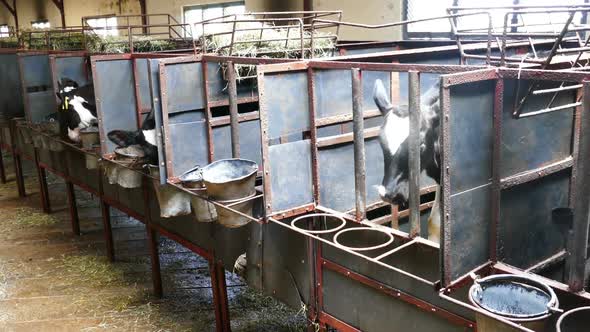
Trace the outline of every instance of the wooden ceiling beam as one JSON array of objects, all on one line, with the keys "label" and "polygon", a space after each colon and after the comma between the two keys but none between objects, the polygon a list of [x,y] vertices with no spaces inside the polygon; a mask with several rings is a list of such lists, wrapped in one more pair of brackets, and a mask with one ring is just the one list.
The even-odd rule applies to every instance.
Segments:
[{"label": "wooden ceiling beam", "polygon": [[61,18],[62,28],[66,28],[65,15],[64,0],[52,0],[52,1],[58,9],[60,12]]},{"label": "wooden ceiling beam", "polygon": [[0,0],[12,15],[15,16],[16,14],[16,6],[14,6],[14,8],[9,5],[7,0]]}]

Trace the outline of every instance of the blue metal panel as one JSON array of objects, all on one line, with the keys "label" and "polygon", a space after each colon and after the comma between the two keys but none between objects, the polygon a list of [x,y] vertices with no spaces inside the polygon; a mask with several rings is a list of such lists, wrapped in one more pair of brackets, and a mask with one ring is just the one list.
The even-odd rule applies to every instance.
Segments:
[{"label": "blue metal panel", "polygon": [[170,132],[166,133],[172,151],[172,161],[174,172],[174,176],[178,176],[187,171],[196,165],[208,165],[207,136],[207,129],[206,122],[202,120],[201,121],[185,122],[180,122],[169,126]]},{"label": "blue metal panel", "polygon": [[492,212],[491,209],[491,185],[486,185],[452,195],[451,198],[452,220],[450,232],[450,239],[452,248],[450,254],[452,265],[451,277],[454,279],[464,275],[469,271],[485,263],[489,258],[489,236]]},{"label": "blue metal panel", "polygon": [[290,134],[309,130],[309,109],[307,81],[306,72],[287,72],[280,74],[265,74],[264,78],[264,84],[268,90],[261,101],[268,114],[268,118],[269,138],[278,138]]},{"label": "blue metal panel", "polygon": [[43,54],[41,55],[35,55],[21,56],[22,65],[23,73],[22,72],[25,87],[30,87],[45,86],[52,87],[52,81],[50,72],[49,59],[48,54]]},{"label": "blue metal panel", "polygon": [[569,172],[566,171],[503,191],[501,202],[501,216],[498,229],[498,237],[499,259],[518,268],[527,268],[553,255],[558,251],[564,248],[564,239],[557,226],[551,221],[551,212],[555,207],[568,207],[569,179]]},{"label": "blue metal panel", "polygon": [[[319,150],[320,190],[320,205],[339,211],[344,212],[355,208],[354,173],[354,162],[353,143],[349,143]],[[383,175],[383,166],[384,164],[382,151],[377,138],[373,138],[365,141],[366,156],[366,174],[367,204],[371,204],[381,201],[375,187],[381,183]]]},{"label": "blue metal panel", "polygon": [[301,206],[313,202],[311,172],[311,163],[310,140],[301,141],[273,146],[269,147],[270,179],[266,178],[265,181],[270,180],[271,187],[272,205],[271,207],[273,211],[281,211]]},{"label": "blue metal panel", "polygon": [[[103,120],[99,122],[99,128],[105,136],[112,130],[137,130],[138,128],[134,89],[132,60],[109,60],[109,61],[96,61],[96,77],[94,77],[95,95],[99,112],[99,117]],[[116,147],[111,141],[107,140],[101,143],[103,150],[107,153],[113,152]]]},{"label": "blue metal panel", "polygon": [[8,117],[23,116],[24,113],[22,93],[18,63],[18,59],[16,54],[0,54],[0,78],[0,91],[3,91],[0,94],[0,114],[10,116]]},{"label": "blue metal panel", "polygon": [[205,107],[204,100],[202,65],[200,62],[194,62],[192,63],[183,63],[166,65],[166,80],[168,107],[168,114],[184,111],[202,109]]},{"label": "blue metal panel", "polygon": [[[228,102],[228,95],[227,82],[223,77],[223,71],[221,63],[213,62],[207,62],[208,77],[209,99],[211,101],[221,101],[223,100]],[[239,98],[246,97],[252,97],[257,95],[257,91],[255,83],[257,81],[249,79],[251,80],[242,80],[237,82],[237,94]]]},{"label": "blue metal panel", "polygon": [[[259,165],[262,165],[261,147],[260,120],[252,120],[254,121],[241,122],[239,126],[240,130],[240,157],[254,161]],[[226,159],[232,157],[231,144],[231,134],[230,125],[224,126],[213,128],[214,156],[214,160]]]},{"label": "blue metal panel", "polygon": [[[352,93],[351,72],[348,70],[318,70],[314,72],[315,78],[315,97],[317,118],[319,118],[352,113]],[[376,110],[377,108],[373,100],[372,94],[375,80],[380,78],[383,82],[386,89],[390,89],[390,83],[391,73],[387,72],[363,71],[363,102],[364,110]]]},{"label": "blue metal panel", "polygon": [[[539,167],[545,164],[564,159],[571,154],[571,134],[573,130],[573,109],[566,110],[518,119],[514,119],[512,115],[514,100],[515,80],[510,80],[505,83],[504,105],[502,139],[502,162],[501,175],[504,177]],[[530,96],[522,111],[523,114],[545,108],[553,94]],[[553,103],[554,106],[567,104],[575,102],[575,94],[561,92]],[[539,89],[559,86],[559,81],[551,84],[542,84]],[[527,82],[523,82],[521,86],[521,94],[529,88]]]},{"label": "blue metal panel", "polygon": [[480,186],[489,182],[491,178],[491,174],[493,135],[492,123],[493,115],[494,81],[483,81],[466,85],[462,85],[451,88],[451,189],[453,194]]},{"label": "blue metal panel", "polygon": [[140,99],[140,106],[141,110],[149,110],[152,108],[151,101],[151,95],[149,83],[149,76],[148,59],[136,59],[137,77],[137,81],[136,83],[138,87]]},{"label": "blue metal panel", "polygon": [[51,114],[56,112],[57,108],[55,101],[55,95],[51,89],[46,91],[29,93],[27,94],[28,102],[28,106],[30,121],[34,123],[38,123],[43,122],[47,120],[47,116]]},{"label": "blue metal panel", "polygon": [[63,78],[67,78],[71,79],[75,81],[81,86],[86,85],[92,82],[90,71],[86,65],[86,56],[77,56],[75,57],[55,57],[55,63],[56,71],[54,74],[57,79],[60,80]]}]

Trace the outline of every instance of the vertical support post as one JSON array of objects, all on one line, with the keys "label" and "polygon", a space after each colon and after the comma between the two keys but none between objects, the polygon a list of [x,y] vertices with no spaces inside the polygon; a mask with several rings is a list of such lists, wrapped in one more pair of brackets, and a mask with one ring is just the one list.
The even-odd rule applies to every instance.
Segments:
[{"label": "vertical support post", "polygon": [[150,254],[151,262],[152,278],[154,294],[157,298],[162,298],[163,294],[159,256],[158,244],[157,235],[157,231],[148,224],[146,227],[148,237]]},{"label": "vertical support post", "polygon": [[362,89],[362,74],[359,68],[351,68],[352,82],[353,116],[354,159],[355,173],[355,194],[356,220],[359,222],[366,218],[366,184],[365,153],[364,130],[364,117],[362,105],[363,98]]},{"label": "vertical support post", "polygon": [[152,279],[154,294],[157,298],[162,298],[163,294],[158,246],[158,233],[156,229],[152,227],[150,196],[149,188],[151,188],[150,181],[147,177],[143,177],[143,184],[142,186],[144,202],[145,219],[145,223],[148,239],[147,237],[150,252]]},{"label": "vertical support post", "polygon": [[489,248],[490,261],[497,262],[497,235],[500,218],[501,182],[500,166],[501,164],[502,138],[502,126],[503,102],[504,80],[500,78],[496,80],[495,85],[493,123],[493,130],[494,134],[492,158],[492,190],[491,194],[492,218],[490,227]]},{"label": "vertical support post", "polygon": [[209,262],[209,267],[211,278],[211,282],[215,309],[216,323],[216,332],[229,332],[231,331],[229,314],[224,269],[222,264],[215,261],[213,257]]},{"label": "vertical support post", "polygon": [[409,71],[408,75],[409,97],[409,136],[408,140],[409,146],[409,157],[408,161],[409,173],[409,204],[410,236],[415,237],[420,235],[420,181],[420,124],[421,120],[420,97],[420,77],[418,72],[414,71]]},{"label": "vertical support post", "polygon": [[40,189],[40,195],[43,212],[47,213],[51,213],[51,208],[50,204],[48,188],[45,169],[40,166],[39,161],[38,153],[39,152],[35,151],[35,164],[37,171],[38,178]]},{"label": "vertical support post", "polygon": [[231,138],[232,158],[240,158],[239,126],[238,100],[237,91],[237,86],[235,70],[234,64],[232,61],[228,61],[226,71],[227,69],[228,88],[229,100],[230,122]]},{"label": "vertical support post", "polygon": [[69,210],[71,222],[72,231],[74,235],[80,235],[80,231],[79,218],[78,214],[75,194],[75,190],[74,186],[72,182],[66,179],[66,188],[68,203]]},{"label": "vertical support post", "polygon": [[23,198],[26,197],[26,193],[24,181],[24,177],[22,167],[22,162],[21,158],[19,154],[15,152],[13,152],[13,160],[15,172],[17,186],[19,197]]},{"label": "vertical support post", "polygon": [[5,166],[4,164],[2,151],[0,149],[0,181],[3,185],[4,184],[6,183],[6,179]]},{"label": "vertical support post", "polygon": [[110,207],[105,201],[101,199],[100,206],[102,217],[104,232],[104,236],[106,247],[107,257],[111,263],[115,261],[114,249],[114,245],[113,241],[111,224],[110,211]]},{"label": "vertical support post", "polygon": [[577,160],[577,174],[575,182],[575,191],[573,237],[570,268],[568,278],[568,284],[571,291],[576,292],[583,290],[586,282],[586,266],[588,239],[590,203],[590,154],[587,153],[590,149],[590,82],[584,81],[584,95],[583,110],[581,116],[581,128],[579,146],[579,154]]}]

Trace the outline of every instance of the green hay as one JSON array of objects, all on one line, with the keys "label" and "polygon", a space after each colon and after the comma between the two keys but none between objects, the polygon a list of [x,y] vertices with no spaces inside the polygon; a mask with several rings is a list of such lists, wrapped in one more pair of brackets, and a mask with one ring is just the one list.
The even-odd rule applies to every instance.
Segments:
[{"label": "green hay", "polygon": [[18,48],[19,44],[19,42],[18,38],[14,37],[8,37],[4,38],[0,38],[0,48]]},{"label": "green hay", "polygon": [[14,215],[8,218],[8,222],[17,227],[35,227],[50,226],[55,224],[59,222],[59,219],[51,215],[43,213],[31,208],[25,207],[15,209]]},{"label": "green hay", "polygon": [[124,263],[111,263],[104,257],[99,257],[91,255],[84,255],[80,256],[64,256],[62,259],[63,268],[69,273],[76,276],[76,278],[86,285],[94,287],[100,287],[110,285],[124,286],[128,284],[125,279],[125,273],[132,270],[138,264]]}]

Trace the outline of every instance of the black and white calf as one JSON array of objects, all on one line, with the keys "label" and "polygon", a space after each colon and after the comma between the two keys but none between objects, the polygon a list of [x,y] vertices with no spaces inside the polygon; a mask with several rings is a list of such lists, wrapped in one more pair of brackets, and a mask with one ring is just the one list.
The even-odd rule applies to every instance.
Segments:
[{"label": "black and white calf", "polygon": [[61,103],[59,107],[60,114],[59,119],[62,130],[66,133],[69,139],[75,142],[80,142],[80,130],[97,124],[97,113],[96,109],[93,85],[92,84],[79,87],[78,83],[68,78],[62,78],[58,85],[58,91],[57,95]]},{"label": "black and white calf", "polygon": [[[409,194],[409,170],[408,166],[409,150],[408,138],[409,134],[409,116],[407,108],[403,109],[390,104],[388,94],[381,81],[376,80],[374,90],[374,101],[384,117],[384,122],[381,128],[379,138],[384,157],[384,174],[382,185],[377,188],[380,196],[383,201],[393,204],[406,204]],[[440,184],[440,149],[439,145],[440,117],[439,84],[428,90],[421,98],[420,152],[421,172],[426,170],[426,174]],[[435,200],[428,222],[428,236],[430,240],[438,243],[440,239],[440,219],[439,202],[440,186],[437,185]]]},{"label": "black and white calf", "polygon": [[114,130],[109,132],[107,136],[109,140],[119,147],[127,147],[133,145],[137,145],[141,147],[145,153],[148,163],[153,165],[158,163],[158,155],[156,139],[157,139],[155,117],[153,109],[144,120],[140,130],[134,131]]}]

